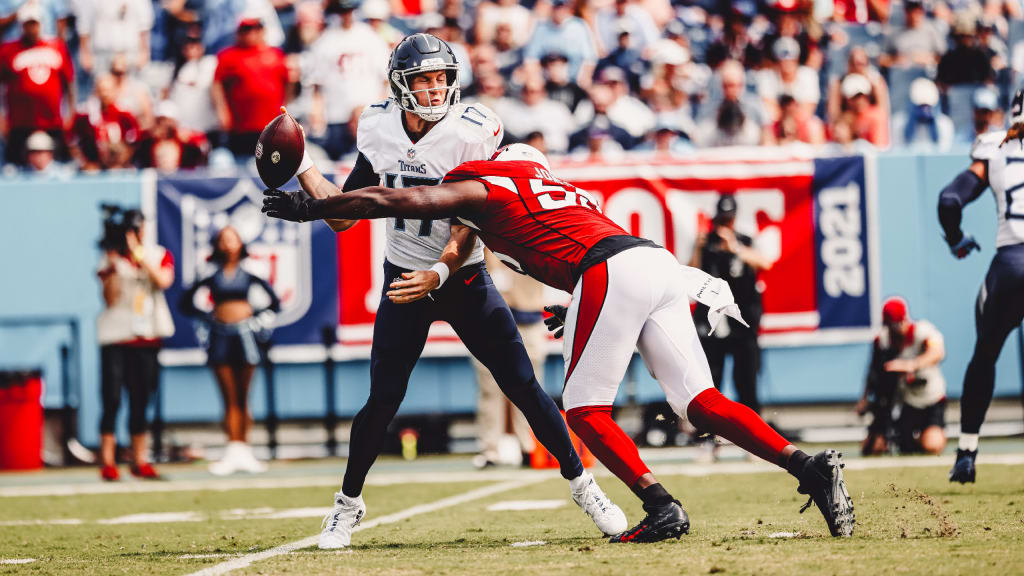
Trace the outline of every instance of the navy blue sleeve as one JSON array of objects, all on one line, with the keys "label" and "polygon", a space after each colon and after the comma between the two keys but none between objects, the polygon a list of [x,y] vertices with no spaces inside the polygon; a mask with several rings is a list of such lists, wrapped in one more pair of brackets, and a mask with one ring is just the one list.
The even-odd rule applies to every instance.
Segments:
[{"label": "navy blue sleeve", "polygon": [[360,152],[358,155],[354,168],[349,174],[342,188],[343,193],[371,186],[377,186],[380,182],[379,176],[375,173],[371,164],[367,158]]},{"label": "navy blue sleeve", "polygon": [[940,194],[938,209],[939,221],[944,231],[947,243],[952,246],[957,244],[964,237],[960,227],[963,207],[978,198],[988,185],[969,169],[959,174]]},{"label": "navy blue sleeve", "polygon": [[265,279],[250,273],[250,283],[254,283],[256,284],[267,293],[271,300],[270,304],[265,308],[258,310],[254,310],[254,315],[261,313],[267,309],[276,313],[280,311],[281,304],[280,300],[273,289]]},{"label": "navy blue sleeve", "polygon": [[210,314],[197,308],[194,303],[194,298],[197,291],[201,286],[211,286],[215,276],[211,275],[195,283],[182,294],[179,301],[179,307],[182,314],[192,317],[197,317],[208,321]]}]

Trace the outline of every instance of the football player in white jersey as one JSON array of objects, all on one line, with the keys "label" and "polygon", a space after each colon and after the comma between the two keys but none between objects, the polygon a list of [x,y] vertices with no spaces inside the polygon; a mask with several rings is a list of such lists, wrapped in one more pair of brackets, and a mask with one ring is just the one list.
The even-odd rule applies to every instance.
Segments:
[{"label": "football player in white jersey", "polygon": [[974,482],[979,430],[993,395],[995,376],[995,364],[1008,334],[1024,320],[1024,142],[1024,90],[1018,90],[1014,96],[1011,108],[1011,128],[1007,131],[989,132],[978,137],[971,151],[971,166],[954,179],[941,193],[939,203],[939,219],[945,233],[945,238],[956,258],[961,259],[980,247],[972,236],[963,232],[960,227],[963,207],[979,197],[986,188],[991,188],[996,200],[998,227],[996,242],[997,250],[979,294],[976,307],[976,345],[965,375],[961,403],[961,430],[956,461],[950,473],[950,480],[962,483]]},{"label": "football player in white jersey", "polygon": [[[353,421],[348,462],[341,491],[335,494],[335,508],[326,518],[318,544],[322,550],[349,546],[352,531],[367,511],[361,496],[365,477],[380,451],[389,425],[405,394],[411,372],[425,344],[430,324],[437,320],[448,321],[470,351],[492,373],[505,395],[523,412],[539,441],[559,460],[562,476],[569,480],[573,498],[605,534],[614,535],[627,529],[625,514],[605,497],[590,473],[584,471],[559,410],[538,383],[509,308],[495,288],[483,264],[482,245],[468,227],[452,224],[447,220],[415,220],[388,218],[383,292],[376,315],[371,353],[371,388],[368,400]],[[393,99],[369,106],[359,118],[357,140],[358,158],[341,191],[323,177],[306,155],[297,175],[304,191],[318,199],[369,186],[410,187],[438,184],[448,172],[464,162],[491,158],[503,136],[503,127],[493,112],[481,105],[459,104],[458,64],[448,44],[429,34],[413,34],[402,40],[392,53],[388,73]],[[333,230],[342,231],[356,224],[356,220],[328,220]]]}]

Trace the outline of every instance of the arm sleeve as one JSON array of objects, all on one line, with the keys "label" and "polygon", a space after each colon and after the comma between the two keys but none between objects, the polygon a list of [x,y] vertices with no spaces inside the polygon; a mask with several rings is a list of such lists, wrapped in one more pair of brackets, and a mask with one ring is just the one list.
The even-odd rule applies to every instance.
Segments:
[{"label": "arm sleeve", "polygon": [[349,174],[342,188],[343,193],[371,186],[377,186],[380,182],[380,178],[374,171],[370,162],[365,155],[360,152],[353,169]]},{"label": "arm sleeve", "polygon": [[939,220],[945,234],[947,243],[954,245],[962,239],[963,234],[960,228],[963,207],[978,198],[987,186],[972,170],[965,170],[958,175],[940,194],[938,209]]},{"label": "arm sleeve", "polygon": [[265,279],[255,275],[250,275],[252,281],[258,285],[261,289],[265,291],[271,301],[266,307],[260,310],[254,310],[254,315],[257,315],[267,310],[269,310],[276,313],[280,311],[281,305],[280,300],[271,286]]}]

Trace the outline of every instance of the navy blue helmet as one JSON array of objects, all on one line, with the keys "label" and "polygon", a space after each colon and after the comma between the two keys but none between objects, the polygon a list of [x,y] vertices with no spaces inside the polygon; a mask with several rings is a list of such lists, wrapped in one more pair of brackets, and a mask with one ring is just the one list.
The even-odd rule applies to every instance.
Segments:
[{"label": "navy blue helmet", "polygon": [[[394,49],[389,64],[388,77],[393,97],[401,109],[411,112],[428,121],[437,121],[444,117],[450,108],[460,100],[460,89],[458,79],[458,63],[450,46],[441,39],[429,34],[417,33],[405,37]],[[447,91],[443,104],[436,106],[421,106],[417,100],[415,92],[426,92],[428,89],[413,91],[410,87],[410,81],[416,74],[441,70],[446,71]]]}]

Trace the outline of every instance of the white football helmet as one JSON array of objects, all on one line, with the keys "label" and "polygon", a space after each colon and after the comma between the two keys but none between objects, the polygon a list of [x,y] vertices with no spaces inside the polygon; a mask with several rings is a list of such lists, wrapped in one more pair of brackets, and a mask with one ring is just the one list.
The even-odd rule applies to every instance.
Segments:
[{"label": "white football helmet", "polygon": [[520,143],[514,143],[501,148],[492,156],[491,160],[498,161],[528,161],[535,162],[541,165],[550,172],[551,168],[549,163],[545,155],[535,148],[526,144]]}]

